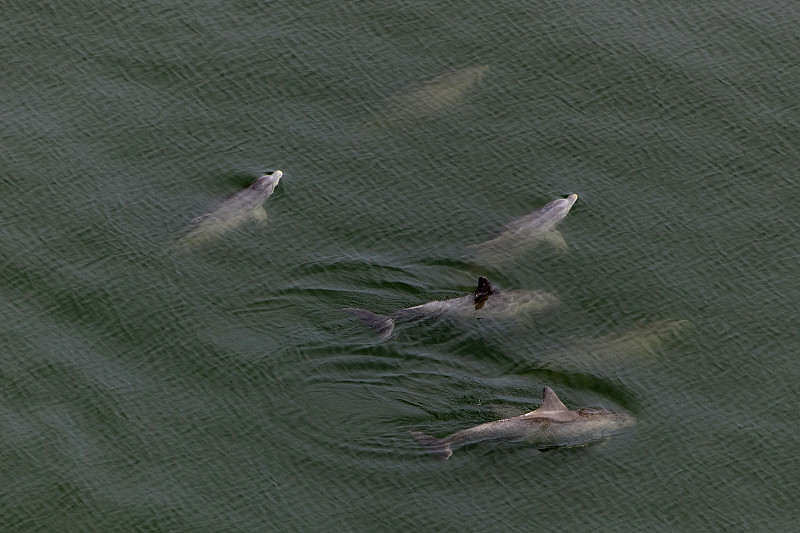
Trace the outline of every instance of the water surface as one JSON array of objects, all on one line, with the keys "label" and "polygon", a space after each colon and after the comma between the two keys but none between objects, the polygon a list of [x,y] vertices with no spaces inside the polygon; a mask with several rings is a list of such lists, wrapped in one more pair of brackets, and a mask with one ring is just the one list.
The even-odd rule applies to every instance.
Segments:
[{"label": "water surface", "polygon": [[[792,2],[594,2],[381,4],[325,2],[141,2],[132,7],[96,2],[9,2],[4,11],[0,55],[6,71],[0,93],[0,279],[0,381],[0,529],[14,531],[508,530],[793,531],[800,527],[796,415],[800,368],[797,364],[798,230],[798,9]],[[637,416],[637,427],[603,444],[540,454],[525,445],[477,444],[440,463],[415,445],[408,431],[419,430],[438,435],[536,408],[546,384],[569,406],[626,410]],[[521,322],[436,320],[400,325],[397,337],[383,343],[341,308],[358,306],[383,313],[473,291],[479,274],[503,289],[542,289],[559,295],[559,309]],[[508,221],[572,192],[580,197],[560,226],[568,251],[538,246],[503,268],[475,262],[466,247],[493,237]],[[285,175],[266,205],[267,225],[248,224],[193,251],[175,250],[191,221],[275,168]],[[484,68],[479,75],[432,105],[413,106],[407,96],[457,73]]]}]

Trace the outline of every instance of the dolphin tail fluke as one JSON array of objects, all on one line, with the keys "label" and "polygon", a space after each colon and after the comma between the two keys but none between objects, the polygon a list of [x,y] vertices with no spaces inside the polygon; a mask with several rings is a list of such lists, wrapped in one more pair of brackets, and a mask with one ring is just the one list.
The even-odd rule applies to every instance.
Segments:
[{"label": "dolphin tail fluke", "polygon": [[394,329],[395,323],[391,317],[374,313],[370,311],[358,308],[346,308],[345,310],[376,331],[382,341],[390,337]]},{"label": "dolphin tail fluke", "polygon": [[442,439],[438,439],[432,436],[419,432],[413,431],[411,434],[415,441],[426,448],[440,460],[447,460],[452,455],[452,451],[449,445]]}]

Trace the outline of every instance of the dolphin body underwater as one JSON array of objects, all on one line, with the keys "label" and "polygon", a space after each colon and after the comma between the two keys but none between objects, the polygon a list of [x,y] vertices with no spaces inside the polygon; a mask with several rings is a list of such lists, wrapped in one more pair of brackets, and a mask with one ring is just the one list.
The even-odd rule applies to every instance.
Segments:
[{"label": "dolphin body underwater", "polygon": [[561,198],[550,202],[541,208],[527,215],[515,219],[508,223],[500,235],[482,243],[468,247],[476,251],[480,259],[491,261],[495,259],[508,259],[516,255],[542,241],[550,243],[560,251],[566,251],[567,245],[560,233],[555,229],[558,223],[564,219],[577,199],[578,194],[571,194],[565,198]]},{"label": "dolphin body underwater", "polygon": [[463,69],[441,75],[431,80],[409,93],[396,96],[390,100],[390,104],[381,117],[380,122],[390,124],[418,119],[437,114],[447,108],[460,102],[471,87],[482,79],[489,66],[483,65]]},{"label": "dolphin body underwater", "polygon": [[544,387],[542,405],[534,411],[518,416],[485,423],[462,430],[440,439],[418,432],[412,432],[413,439],[427,448],[439,459],[446,460],[453,454],[453,447],[485,441],[506,441],[531,443],[540,449],[583,445],[593,441],[599,440],[635,423],[634,417],[626,413],[588,408],[569,410],[560,400],[552,389]]},{"label": "dolphin body underwater", "polygon": [[392,334],[397,321],[405,321],[429,317],[481,318],[486,317],[512,318],[521,314],[543,311],[557,305],[559,301],[556,296],[545,291],[535,290],[520,290],[496,291],[487,278],[480,276],[474,294],[451,299],[433,301],[413,307],[401,309],[388,316],[378,314],[359,308],[346,308],[346,310],[374,329],[383,341]]},{"label": "dolphin body underwater", "polygon": [[253,220],[261,222],[265,221],[267,217],[263,204],[273,192],[283,174],[279,169],[256,179],[247,189],[242,190],[223,203],[216,210],[191,221],[195,225],[182,239],[182,245],[197,245],[218,238],[244,223]]}]

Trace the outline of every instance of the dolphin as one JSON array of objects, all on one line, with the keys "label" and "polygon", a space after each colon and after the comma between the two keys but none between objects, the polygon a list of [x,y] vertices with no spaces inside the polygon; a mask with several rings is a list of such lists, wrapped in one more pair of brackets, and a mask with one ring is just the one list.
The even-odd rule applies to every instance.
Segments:
[{"label": "dolphin", "polygon": [[568,410],[550,387],[544,387],[542,405],[535,410],[519,416],[489,422],[462,430],[440,439],[418,432],[411,432],[414,439],[427,448],[439,459],[446,460],[453,454],[452,447],[489,440],[498,441],[528,442],[540,449],[583,445],[599,440],[635,423],[635,418],[627,413],[587,408]]},{"label": "dolphin", "polygon": [[396,322],[439,316],[469,318],[479,318],[487,317],[510,318],[521,314],[542,311],[559,304],[557,296],[545,291],[533,290],[519,290],[497,291],[486,277],[480,276],[475,293],[451,299],[433,301],[412,307],[401,309],[389,316],[381,315],[359,308],[346,308],[346,310],[374,329],[383,341],[392,334]]},{"label": "dolphin", "polygon": [[239,192],[223,203],[214,211],[193,220],[194,227],[184,237],[182,242],[186,245],[199,244],[219,237],[248,221],[255,220],[263,223],[267,217],[263,204],[272,193],[282,177],[282,171],[276,170],[257,179],[246,189]]},{"label": "dolphin", "polygon": [[600,360],[612,360],[621,358],[640,357],[655,357],[664,347],[665,343],[678,338],[693,325],[689,320],[660,320],[643,325],[627,331],[614,333],[592,340],[579,340],[571,342],[567,351],[573,354],[591,355]]},{"label": "dolphin", "polygon": [[384,120],[389,123],[394,123],[424,117],[438,113],[447,107],[455,104],[462,100],[468,89],[480,80],[489,67],[485,65],[462,69],[438,76],[411,92],[391,99],[389,108],[385,114]]},{"label": "dolphin", "polygon": [[569,196],[552,201],[541,208],[529,214],[513,220],[506,225],[502,233],[496,237],[482,243],[469,247],[477,250],[479,256],[484,259],[515,255],[536,244],[543,241],[548,242],[561,251],[566,251],[567,245],[562,236],[555,228],[560,221],[564,219],[577,199],[578,194],[570,194]]}]

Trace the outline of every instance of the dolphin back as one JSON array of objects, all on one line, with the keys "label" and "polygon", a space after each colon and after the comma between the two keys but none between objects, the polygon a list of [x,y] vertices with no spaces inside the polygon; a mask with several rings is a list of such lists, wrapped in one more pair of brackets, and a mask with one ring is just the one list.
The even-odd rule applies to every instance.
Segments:
[{"label": "dolphin back", "polygon": [[382,341],[390,337],[395,327],[395,322],[391,317],[374,313],[365,309],[355,308],[346,308],[345,310],[373,329],[379,336]]}]

